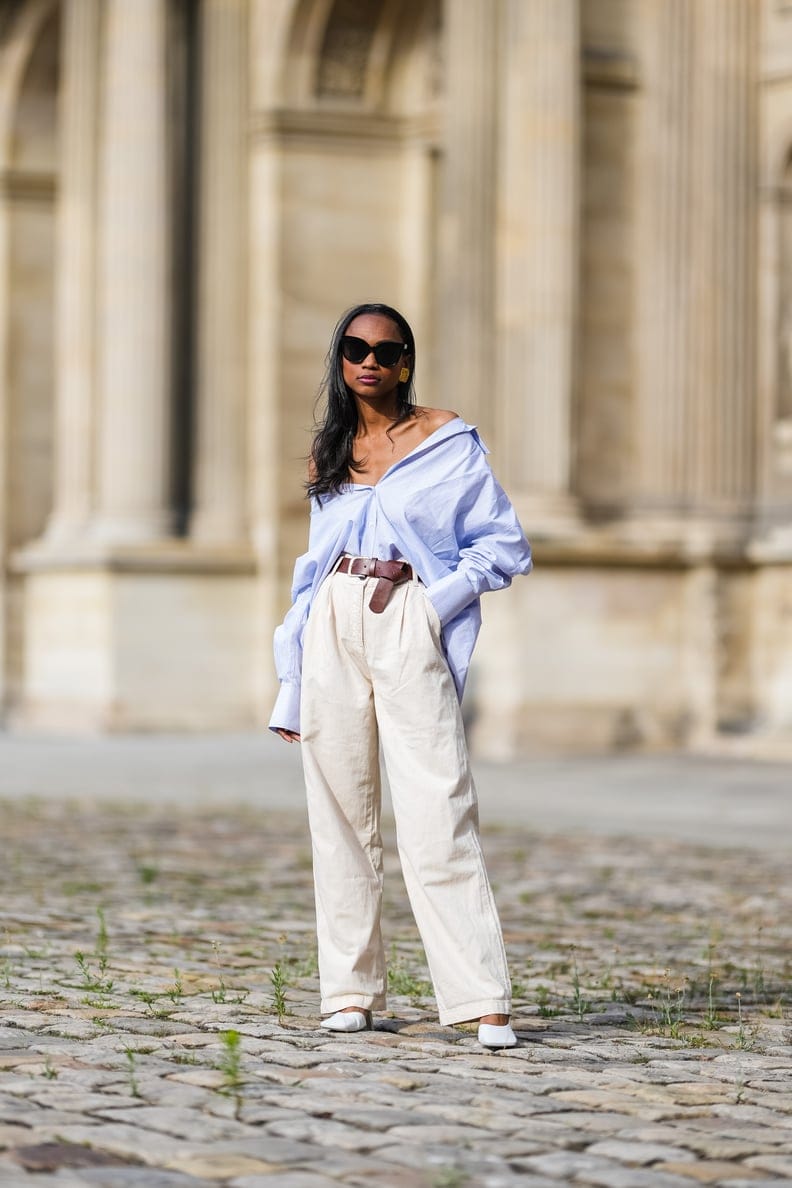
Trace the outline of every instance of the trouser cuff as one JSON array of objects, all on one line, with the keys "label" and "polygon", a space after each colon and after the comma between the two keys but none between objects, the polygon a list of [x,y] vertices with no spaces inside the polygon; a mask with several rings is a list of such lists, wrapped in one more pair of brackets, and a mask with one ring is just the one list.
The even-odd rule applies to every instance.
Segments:
[{"label": "trouser cuff", "polygon": [[511,1015],[511,999],[504,998],[499,1000],[493,999],[478,1000],[446,1008],[438,1008],[440,1023],[445,1026],[473,1020],[477,1021],[483,1015],[494,1014]]},{"label": "trouser cuff", "polygon": [[348,1007],[360,1007],[361,1009],[377,1011],[384,1010],[386,1006],[386,998],[384,994],[357,994],[352,993],[321,998],[320,1008],[322,1015],[331,1014]]}]

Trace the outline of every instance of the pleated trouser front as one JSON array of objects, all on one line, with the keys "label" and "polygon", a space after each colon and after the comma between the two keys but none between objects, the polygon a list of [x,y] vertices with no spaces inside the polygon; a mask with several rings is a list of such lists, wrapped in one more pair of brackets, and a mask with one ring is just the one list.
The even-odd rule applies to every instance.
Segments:
[{"label": "pleated trouser front", "polygon": [[450,1024],[492,1013],[510,1014],[510,984],[500,925],[479,842],[477,802],[457,695],[442,649],[438,616],[419,581],[397,585],[383,613],[375,614],[368,605],[376,580],[335,572],[322,585],[312,606],[304,641],[302,697],[302,751],[313,854],[322,1013],[330,1013],[349,1005],[378,1010],[386,1007],[386,965],[380,925],[383,875],[380,827],[380,745],[390,784],[403,876],[428,961],[441,1023]]}]

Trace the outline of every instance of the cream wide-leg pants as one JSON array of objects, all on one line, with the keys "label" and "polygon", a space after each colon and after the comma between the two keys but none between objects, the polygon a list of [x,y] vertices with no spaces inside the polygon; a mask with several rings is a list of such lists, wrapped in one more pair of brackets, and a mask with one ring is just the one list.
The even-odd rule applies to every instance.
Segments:
[{"label": "cream wide-leg pants", "polygon": [[333,571],[318,591],[308,620],[304,642],[301,718],[302,751],[313,854],[322,1014],[351,1006],[377,1010],[386,1007],[386,967],[380,924],[383,876],[380,828],[380,742],[390,785],[403,875],[429,965],[442,1025],[465,1021],[490,1013],[510,1014],[510,982],[499,921],[478,837],[478,811],[458,700],[440,640],[440,619],[417,579],[397,586],[381,615],[367,608],[376,580]]}]

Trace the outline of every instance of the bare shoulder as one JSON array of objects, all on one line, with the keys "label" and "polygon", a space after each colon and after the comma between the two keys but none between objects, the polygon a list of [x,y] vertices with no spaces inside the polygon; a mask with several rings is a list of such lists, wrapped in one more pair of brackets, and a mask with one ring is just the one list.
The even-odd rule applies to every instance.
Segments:
[{"label": "bare shoulder", "polygon": [[459,414],[453,411],[441,409],[422,407],[419,406],[416,410],[416,414],[420,418],[423,430],[427,436],[434,432],[443,425],[448,423],[458,418]]}]

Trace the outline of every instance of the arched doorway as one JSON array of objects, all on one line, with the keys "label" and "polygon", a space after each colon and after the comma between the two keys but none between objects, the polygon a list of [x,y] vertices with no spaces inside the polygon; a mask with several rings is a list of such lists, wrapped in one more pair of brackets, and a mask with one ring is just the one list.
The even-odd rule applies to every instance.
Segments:
[{"label": "arched doorway", "polygon": [[438,287],[439,200],[442,134],[441,3],[437,0],[284,0],[275,6],[255,0],[252,7],[253,43],[262,47],[252,60],[249,204],[250,336],[249,383],[252,436],[252,520],[259,575],[259,622],[256,664],[261,716],[268,716],[273,692],[270,634],[286,608],[294,557],[305,537],[306,505],[301,493],[316,392],[332,327],[343,309],[362,300],[383,300],[403,309],[418,338],[417,389],[420,404],[439,403],[431,354]]},{"label": "arched doorway", "polygon": [[0,531],[2,647],[1,684],[5,708],[13,704],[21,687],[23,616],[21,579],[8,566],[12,552],[42,533],[52,504],[53,414],[53,340],[58,60],[59,52],[59,8],[54,0],[30,0],[15,7],[1,29],[3,62],[0,102],[0,412],[3,428],[0,467]]},{"label": "arched doorway", "polygon": [[[286,390],[314,392],[330,327],[343,308],[363,299],[386,299],[404,309],[425,349],[420,359],[417,381],[420,401],[433,403],[434,377],[428,348],[433,338],[436,292],[437,197],[441,134],[440,4],[434,0],[306,0],[297,7],[285,62],[279,134],[282,150],[282,260]],[[288,453],[305,452],[303,439]],[[305,420],[296,422],[297,433],[304,434]],[[304,342],[315,342],[314,349],[301,349]]]}]

